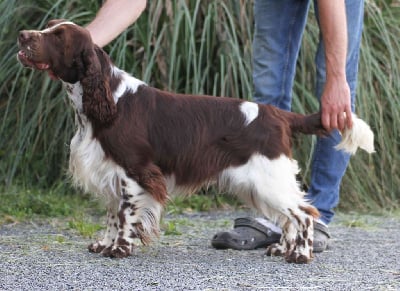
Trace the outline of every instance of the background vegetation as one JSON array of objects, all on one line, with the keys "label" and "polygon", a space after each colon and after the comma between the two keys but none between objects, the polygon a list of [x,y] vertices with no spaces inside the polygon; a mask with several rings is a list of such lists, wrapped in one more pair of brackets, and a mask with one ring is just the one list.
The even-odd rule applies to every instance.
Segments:
[{"label": "background vegetation", "polygon": [[[74,194],[70,188],[65,173],[68,157],[68,145],[74,129],[73,115],[60,82],[53,82],[44,74],[21,68],[15,57],[17,52],[16,40],[18,31],[24,29],[43,28],[49,19],[66,18],[84,26],[93,18],[102,1],[59,0],[55,1],[43,0],[9,1],[1,0],[0,8],[0,199],[3,209],[13,195],[35,195],[34,204],[27,203],[22,209],[32,208],[38,200],[37,195],[43,190],[60,197]],[[137,23],[130,28],[106,48],[117,65],[153,86],[178,92],[201,93],[247,99],[252,97],[251,50],[253,26],[253,1],[164,0],[160,1],[148,1],[148,7]],[[357,106],[357,113],[371,125],[376,135],[376,154],[369,156],[361,152],[352,158],[350,167],[343,181],[341,201],[341,208],[365,210],[384,208],[389,210],[397,207],[400,199],[399,153],[400,141],[400,0],[378,0],[365,2],[365,26],[361,56]],[[314,75],[313,58],[319,31],[311,9],[300,56],[294,91],[293,111],[308,113],[318,110],[318,104],[313,95]],[[313,138],[302,138],[295,150],[295,157],[299,160],[305,175],[305,180],[309,176]],[[68,211],[68,206],[61,206],[62,211]]]}]

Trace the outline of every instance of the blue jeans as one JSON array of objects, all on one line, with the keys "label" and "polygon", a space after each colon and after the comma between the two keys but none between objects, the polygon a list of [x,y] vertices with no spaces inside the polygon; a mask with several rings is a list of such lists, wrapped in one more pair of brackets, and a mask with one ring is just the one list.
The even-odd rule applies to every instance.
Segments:
[{"label": "blue jeans", "polygon": [[[254,6],[255,28],[253,47],[253,80],[255,89],[254,101],[265,104],[271,104],[285,110],[291,110],[292,91],[298,54],[310,4],[310,0],[256,0]],[[313,157],[310,188],[307,197],[320,212],[322,221],[328,224],[334,215],[333,208],[338,205],[340,184],[349,162],[349,155],[333,148],[340,140],[340,136],[336,130],[327,138],[318,138]],[[354,110],[359,54],[363,22],[364,0],[346,0],[346,9],[348,29],[348,46],[346,70],[347,79],[351,93],[352,110]],[[325,82],[325,61],[323,43],[321,36],[315,58],[316,70],[316,96],[320,99]],[[314,1],[314,6],[318,21],[318,1]]]}]

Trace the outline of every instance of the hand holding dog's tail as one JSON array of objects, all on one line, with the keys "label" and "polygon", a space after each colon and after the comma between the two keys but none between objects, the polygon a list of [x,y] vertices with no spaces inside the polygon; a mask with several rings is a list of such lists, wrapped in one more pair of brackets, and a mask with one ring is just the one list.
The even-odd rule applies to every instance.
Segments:
[{"label": "hand holding dog's tail", "polygon": [[369,153],[374,153],[374,135],[368,124],[359,118],[353,113],[352,115],[353,123],[352,129],[346,127],[342,133],[342,140],[335,148],[338,150],[342,150],[351,154],[354,154],[359,147]]},{"label": "hand holding dog's tail", "polygon": [[[353,154],[356,152],[357,148],[361,148],[370,153],[374,153],[374,135],[368,124],[359,118],[353,112],[352,116],[353,126],[350,128],[347,127],[341,132],[342,136],[342,140],[335,148],[335,149],[344,151]],[[321,120],[321,114],[320,112],[304,116],[301,114],[291,112],[279,111],[280,115],[283,115],[289,121],[290,127],[293,133],[314,134],[321,136],[325,136],[330,133],[323,127]]]}]

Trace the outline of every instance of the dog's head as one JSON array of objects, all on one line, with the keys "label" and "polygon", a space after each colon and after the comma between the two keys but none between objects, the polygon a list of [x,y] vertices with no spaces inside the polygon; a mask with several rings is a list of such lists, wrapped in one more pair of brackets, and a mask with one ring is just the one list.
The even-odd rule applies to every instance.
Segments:
[{"label": "dog's head", "polygon": [[43,70],[48,72],[53,79],[59,79],[67,83],[73,84],[79,81],[81,83],[83,91],[83,104],[85,113],[89,116],[102,123],[112,120],[116,111],[116,107],[110,89],[109,85],[111,62],[108,56],[103,50],[93,43],[91,36],[88,30],[69,21],[63,20],[51,20],[45,29],[41,30],[24,30],[19,32],[18,41],[19,51],[17,56],[19,61],[25,66],[38,70]]},{"label": "dog's head", "polygon": [[85,64],[85,55],[89,54],[93,54],[94,46],[90,34],[86,29],[68,21],[62,20],[51,20],[45,29],[41,30],[24,30],[19,32],[18,41],[19,50],[18,57],[19,61],[25,66],[40,70],[44,70],[48,71],[51,77],[60,79],[69,83],[75,83],[81,79],[84,72]]}]

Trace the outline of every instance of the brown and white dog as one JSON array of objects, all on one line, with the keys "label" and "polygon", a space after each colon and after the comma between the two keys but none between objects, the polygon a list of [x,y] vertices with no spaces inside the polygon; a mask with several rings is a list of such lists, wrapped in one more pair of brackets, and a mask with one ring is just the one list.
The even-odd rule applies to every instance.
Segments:
[{"label": "brown and white dog", "polygon": [[[77,131],[71,142],[69,169],[75,183],[87,191],[105,197],[108,213],[107,228],[103,239],[89,246],[90,251],[113,257],[125,257],[130,255],[134,247],[134,240],[138,238],[146,245],[158,233],[160,216],[169,194],[193,192],[204,184],[215,183],[222,189],[243,199],[246,203],[274,221],[282,228],[283,234],[280,243],[270,246],[267,253],[274,255],[284,255],[288,262],[307,263],[312,257],[313,220],[319,216],[318,211],[304,199],[295,177],[300,170],[291,153],[291,136],[296,133],[325,135],[318,113],[306,116],[280,110],[274,107],[231,98],[174,94],[152,88],[113,65],[106,53],[92,42],[90,34],[85,28],[64,20],[52,20],[44,30],[26,30],[19,33],[18,41],[19,47],[18,59],[25,66],[40,70],[45,70],[54,78],[59,79],[64,83],[76,114]],[[368,125],[353,115],[354,128],[345,130],[339,148],[354,153],[358,146],[373,153],[373,134]]]}]

